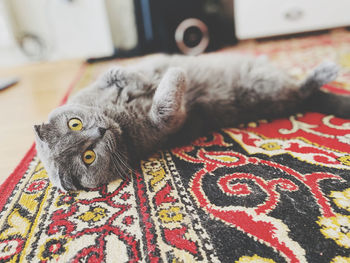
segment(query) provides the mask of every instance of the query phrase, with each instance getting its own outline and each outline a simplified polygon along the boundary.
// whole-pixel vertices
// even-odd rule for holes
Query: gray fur
[[[161,148],[184,142],[214,129],[236,125],[240,123],[261,118],[282,116],[294,112],[324,84],[335,80],[338,69],[334,63],[325,63],[318,66],[304,81],[298,81],[269,63],[265,57],[258,58],[221,54],[192,57],[159,55],[148,58],[135,65],[124,67],[116,66],[105,73],[94,83],[71,98],[67,104],[56,109],[50,114],[48,122],[35,126],[36,142],[38,154],[44,165],[53,184],[63,190],[73,190],[96,187],[120,177],[125,178],[141,158]],[[67,123],[72,118],[80,118],[84,128],[80,131],[69,130]],[[89,165],[84,164],[82,157],[83,153],[92,148],[96,155],[95,161]]]

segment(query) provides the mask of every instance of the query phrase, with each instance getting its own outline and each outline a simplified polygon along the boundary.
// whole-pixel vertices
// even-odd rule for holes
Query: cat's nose
[[[101,136],[103,136],[105,134],[106,130],[105,128],[99,127],[98,130]]]

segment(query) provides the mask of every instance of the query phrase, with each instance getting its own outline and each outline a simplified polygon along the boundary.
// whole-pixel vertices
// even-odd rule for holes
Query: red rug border
[[[30,163],[33,159],[36,153],[35,144],[34,142],[24,157],[7,179],[6,179],[0,187],[0,194],[1,192],[0,201],[0,211],[2,211],[7,201],[15,187],[27,170]]]
[[[23,158],[14,170],[0,186],[0,212],[2,211],[8,199],[13,191],[20,180],[24,175],[27,170],[30,163],[36,155],[35,143],[34,142]],[[75,86],[81,78],[87,67],[87,63],[83,63],[79,68],[66,93],[62,99],[59,105],[63,105],[67,100],[69,96],[73,90]]]

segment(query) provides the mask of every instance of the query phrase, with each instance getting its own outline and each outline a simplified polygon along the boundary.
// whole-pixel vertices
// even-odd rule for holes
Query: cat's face
[[[52,184],[64,191],[88,188],[94,188],[117,178],[125,178],[129,173],[126,155],[126,148],[121,139],[121,129],[113,120],[109,119],[101,112],[97,109],[92,110],[88,107],[72,105],[65,105],[56,109],[50,114],[48,122],[41,125],[35,125],[36,145],[38,155],[44,165]]]

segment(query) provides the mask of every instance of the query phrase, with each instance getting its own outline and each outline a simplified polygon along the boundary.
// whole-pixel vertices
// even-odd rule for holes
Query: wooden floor
[[[56,107],[57,107],[74,78],[77,74],[81,65],[81,61],[77,60],[70,61],[50,62],[27,65],[19,67],[6,69],[0,68],[0,79],[7,77],[17,76],[21,79],[18,84],[0,92],[0,170],[0,184],[8,177],[23,157],[34,141],[33,125],[45,121],[49,112]]]

